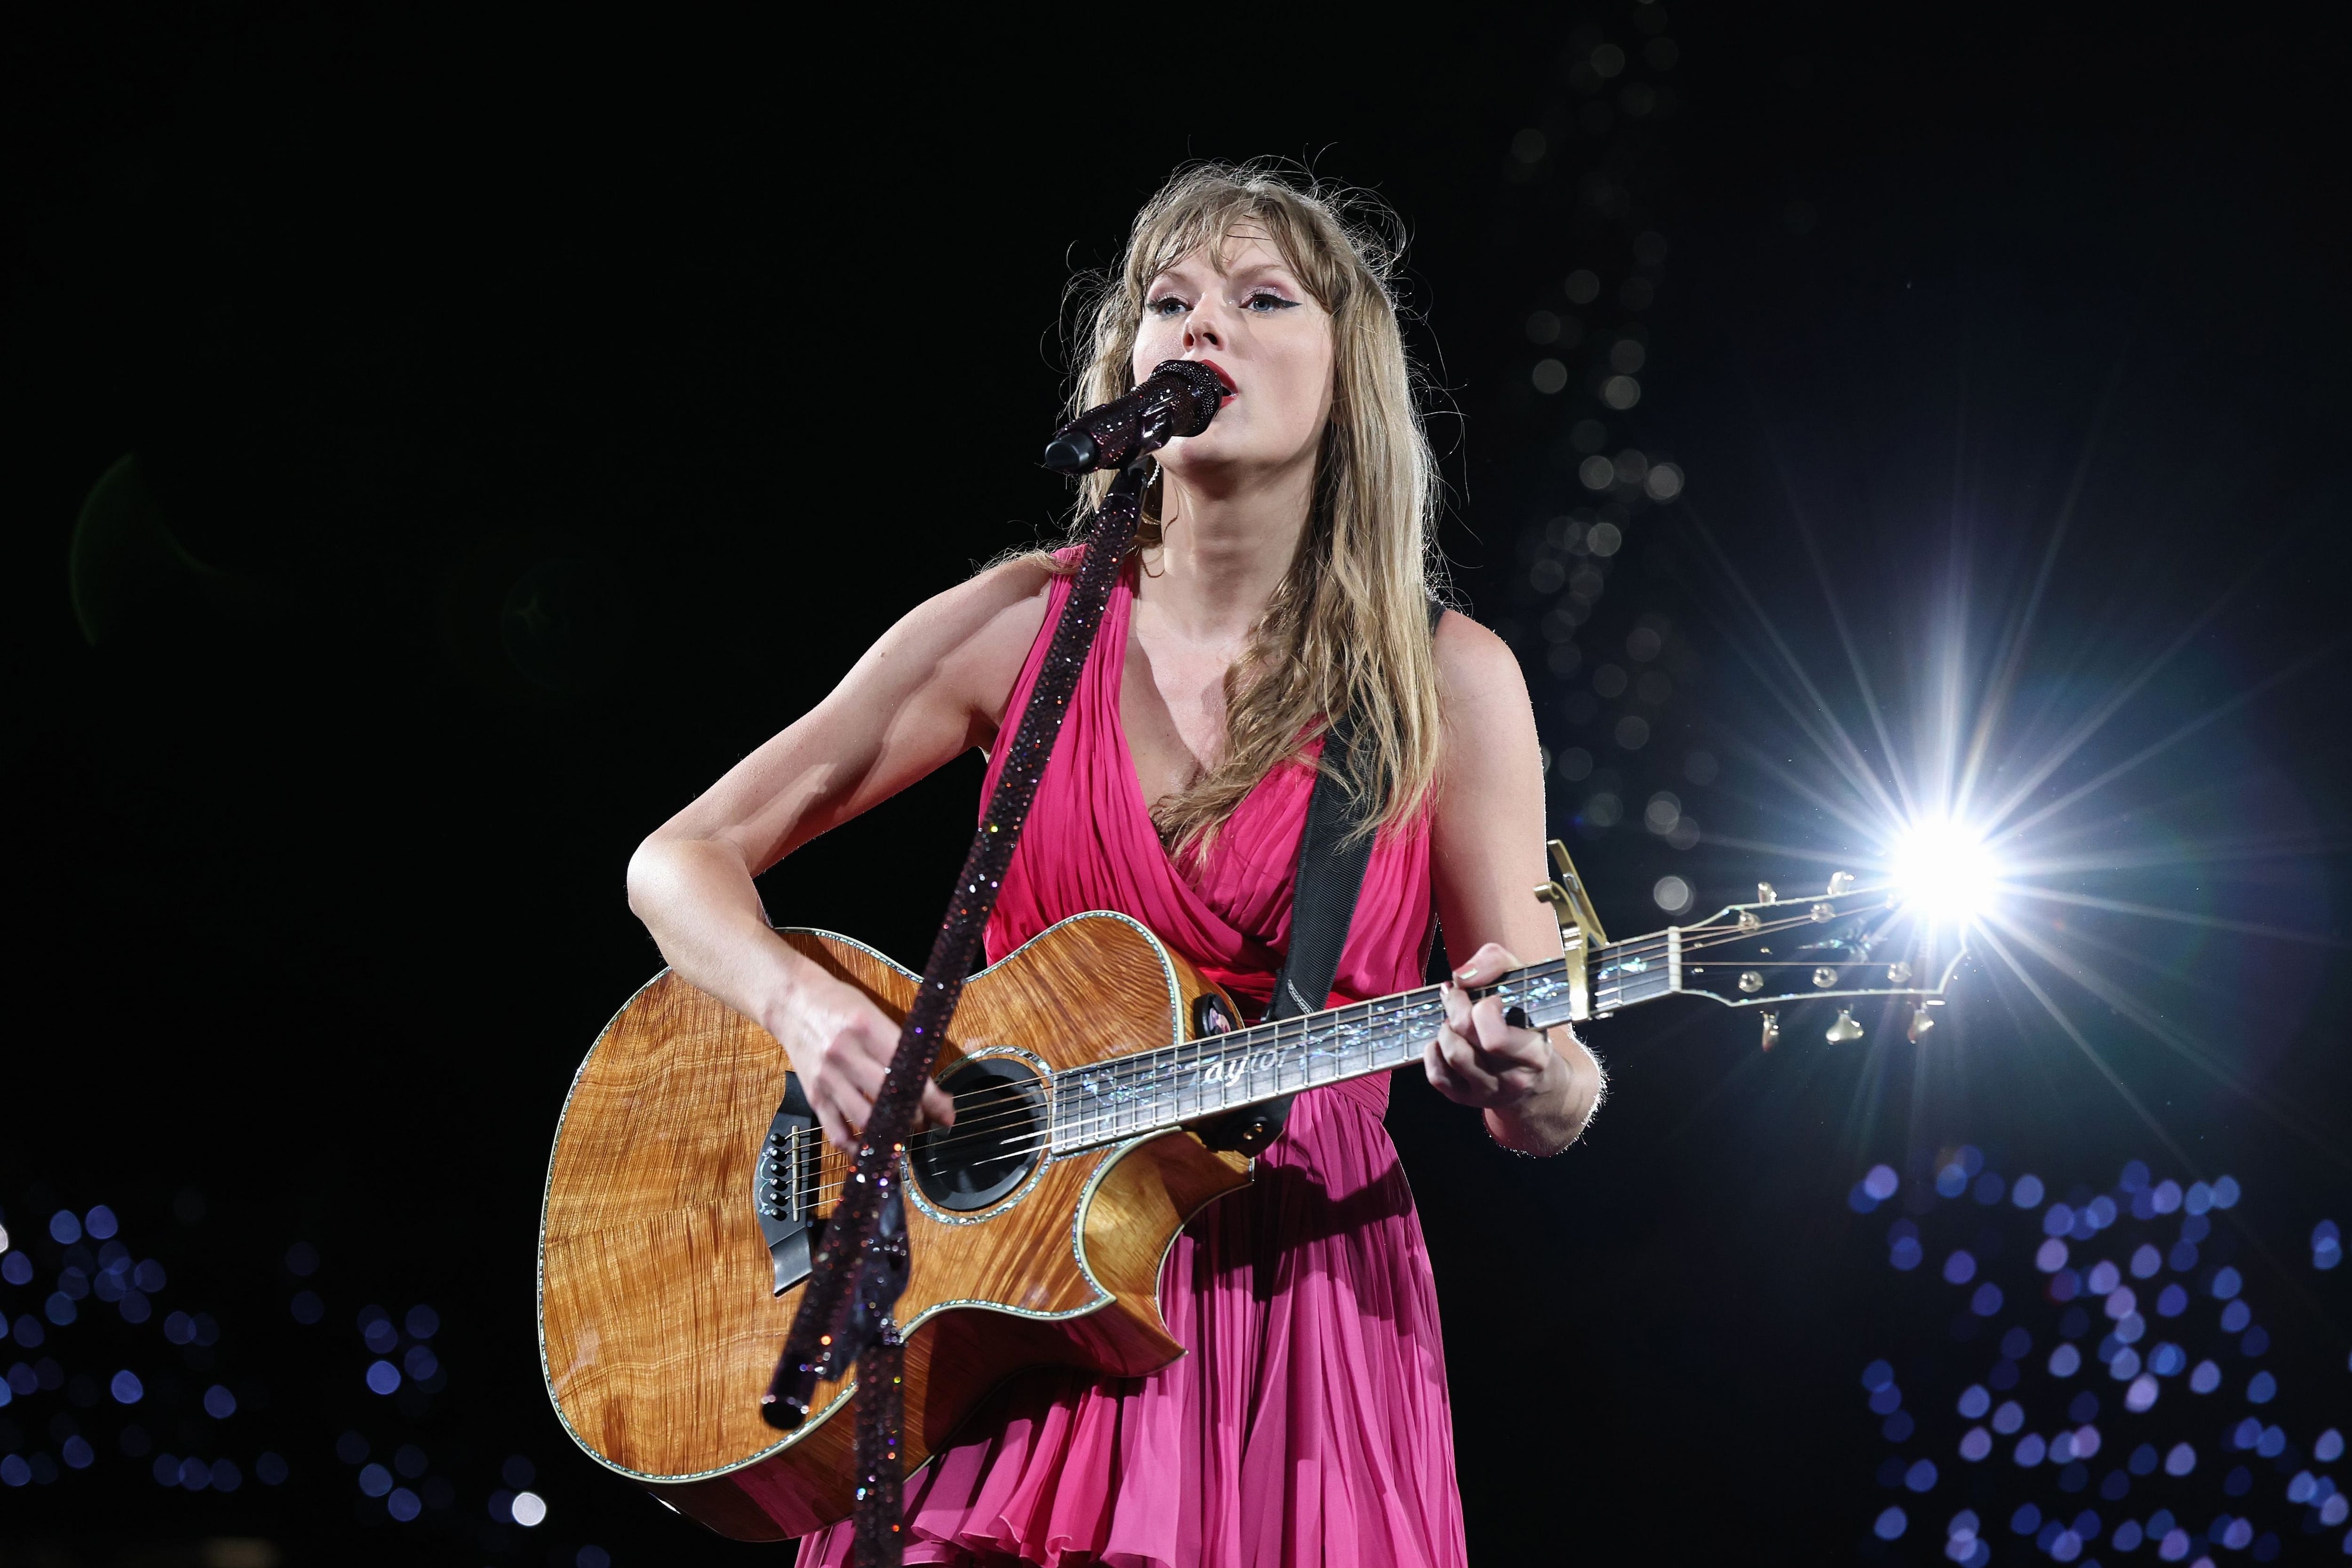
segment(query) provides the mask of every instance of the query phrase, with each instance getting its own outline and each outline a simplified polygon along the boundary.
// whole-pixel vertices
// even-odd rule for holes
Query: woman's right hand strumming
[[[821,972],[812,972],[792,986],[763,1023],[784,1048],[827,1138],[838,1148],[855,1152],[899,1041],[900,1030],[863,991]],[[920,1124],[945,1125],[953,1122],[953,1102],[936,1082],[924,1086]]]
[[[858,816],[969,749],[992,745],[1020,668],[1043,623],[1050,579],[1042,568],[1017,561],[980,574],[920,605],[881,637],[822,702],[754,752],[641,845],[628,866],[628,900],[677,974],[766,1027],[782,1045],[831,1142],[855,1150],[898,1044],[899,1029],[869,997],[790,947],[772,931],[752,879],[812,838]],[[922,1110],[929,1122],[951,1121],[951,1101],[935,1084],[926,1087]]]

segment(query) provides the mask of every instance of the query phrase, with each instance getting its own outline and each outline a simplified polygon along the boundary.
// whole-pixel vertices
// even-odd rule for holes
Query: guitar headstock
[[[1883,996],[1940,1001],[1965,952],[1964,941],[1955,938],[1937,945],[1935,935],[1907,915],[1892,883],[1860,885],[1847,873],[1838,873],[1822,894],[1781,896],[1770,884],[1759,884],[1757,901],[1728,906],[1705,921],[1675,930],[1680,952],[1678,990],[1737,1007],[1770,1006],[1816,999]]]
[[[1912,1003],[1906,1033],[1915,1041],[1935,1026],[1929,1008],[1940,1006],[1966,952],[1965,934],[1915,917],[1894,882],[1859,884],[1850,873],[1838,872],[1820,895],[1782,894],[1770,884],[1759,884],[1756,901],[1727,906],[1704,921],[1620,942],[1606,942],[1568,868],[1565,847],[1551,846],[1564,879],[1538,891],[1560,913],[1564,945],[1569,950],[1573,1017],[1601,1016],[1630,1005],[1676,993],[1705,996],[1731,1008],[1765,1008],[1764,1046],[1778,1040],[1778,1008],[1807,1001],[1903,998]],[[1846,1006],[1827,1032],[1832,1042],[1859,1039],[1864,1029]]]

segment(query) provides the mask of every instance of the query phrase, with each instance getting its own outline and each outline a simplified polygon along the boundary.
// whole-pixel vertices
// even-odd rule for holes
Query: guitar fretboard
[[[1444,1020],[1440,989],[1433,986],[1110,1059],[1055,1076],[1052,1142],[1055,1152],[1070,1152],[1199,1121],[1282,1096],[1397,1068],[1419,1058]],[[1594,1016],[1673,991],[1669,940],[1653,937],[1528,966],[1471,994],[1475,999],[1496,994],[1541,1029],[1568,1020],[1571,1015],[1570,963],[1587,963]]]

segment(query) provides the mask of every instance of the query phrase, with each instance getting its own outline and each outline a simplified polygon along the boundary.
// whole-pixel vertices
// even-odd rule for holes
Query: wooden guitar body
[[[815,1531],[851,1513],[852,1381],[821,1385],[810,1422],[788,1436],[763,1424],[759,1408],[803,1286],[777,1292],[758,1187],[761,1151],[787,1089],[787,1058],[761,1027],[666,972],[645,987],[605,1028],[577,1072],[555,1140],[543,1208],[538,1294],[542,1372],[561,1420],[589,1455],[724,1535],[770,1541]],[[1250,1180],[1243,1156],[1212,1152],[1190,1132],[1164,1129],[1113,1144],[1038,1157],[1010,1193],[976,1209],[942,1207],[908,1183],[912,1270],[897,1314],[907,1333],[905,1458],[910,1471],[941,1447],[996,1384],[1028,1365],[1070,1364],[1113,1375],[1141,1375],[1183,1354],[1157,1308],[1160,1268],[1175,1236],[1193,1212]],[[1221,992],[1128,917],[1097,912],[1064,921],[970,981],[941,1057],[940,1076],[973,1060],[1010,1056],[1051,1074],[1184,1040],[1195,997]],[[827,932],[787,930],[782,937],[902,1018],[919,978],[869,948]],[[846,1175],[849,1158],[827,1147],[821,1157],[825,1184]]]

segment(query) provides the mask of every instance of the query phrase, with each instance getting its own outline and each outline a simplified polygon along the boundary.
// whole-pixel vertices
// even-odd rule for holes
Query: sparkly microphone
[[[1045,467],[1073,476],[1098,468],[1121,467],[1134,458],[1157,449],[1169,439],[1197,435],[1206,429],[1229,390],[1215,371],[1195,361],[1173,359],[1160,363],[1150,376],[1130,392],[1087,412],[1058,430],[1043,455]]]

